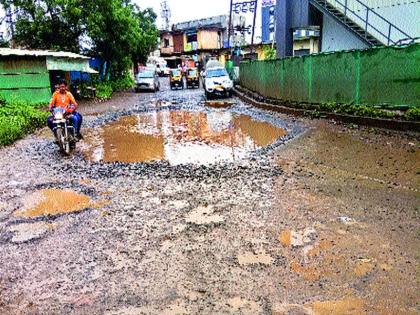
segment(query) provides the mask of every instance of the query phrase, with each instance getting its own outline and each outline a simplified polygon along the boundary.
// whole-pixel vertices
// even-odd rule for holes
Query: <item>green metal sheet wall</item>
[[[403,47],[387,47],[364,50],[349,51],[321,54],[267,61],[255,61],[241,63],[240,72],[240,81],[242,86],[259,93],[266,97],[290,101],[317,103],[337,102],[342,103],[377,105],[401,105],[420,106],[420,44],[414,44]]]
[[[8,57],[0,57],[0,97],[10,101],[16,100],[26,102],[30,104],[35,104],[48,103],[51,97],[49,73],[47,69],[45,57],[31,57],[12,56]]]

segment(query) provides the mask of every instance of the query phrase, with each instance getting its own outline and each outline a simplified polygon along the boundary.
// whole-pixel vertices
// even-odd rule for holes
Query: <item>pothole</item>
[[[167,161],[172,165],[176,165],[192,163],[202,165],[210,164],[222,161],[232,162],[247,157],[249,153],[273,144],[279,139],[287,135],[286,131],[267,122],[256,120],[247,115],[233,113],[226,111],[198,112],[181,110],[159,111],[123,117],[100,128],[94,129],[87,135],[85,153],[87,158],[94,162],[115,162],[132,163],[162,161]]]
[[[17,211],[14,215],[17,217],[26,218],[33,218],[45,216],[53,216],[75,212],[77,212],[92,207],[99,207],[102,203],[96,203],[89,197],[85,195],[76,193],[76,192],[70,190],[50,189],[44,189],[46,190],[41,190],[24,197],[23,201],[24,205],[22,209]]]

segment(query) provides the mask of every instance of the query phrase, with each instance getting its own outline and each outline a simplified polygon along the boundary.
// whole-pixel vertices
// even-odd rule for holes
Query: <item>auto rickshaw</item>
[[[187,88],[192,88],[196,87],[199,88],[199,77],[198,70],[195,68],[191,68],[189,69],[188,69],[186,74],[187,82]]]
[[[171,90],[176,88],[179,89],[179,88],[184,89],[183,79],[181,70],[177,69],[172,69],[170,72],[170,86]]]

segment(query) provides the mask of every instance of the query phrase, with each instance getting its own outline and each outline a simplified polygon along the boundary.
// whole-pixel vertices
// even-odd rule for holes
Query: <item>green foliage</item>
[[[126,73],[126,74],[115,80],[111,81],[111,85],[114,92],[117,92],[124,91],[133,87],[134,85],[134,81],[128,73]]]
[[[0,0],[0,3],[6,8],[12,5],[19,10],[19,18],[16,23],[16,31],[13,40],[20,46],[30,48],[58,50],[62,50],[75,52],[79,52],[79,39],[84,32],[84,19],[86,16],[84,10],[85,5],[85,0],[46,0],[42,1],[22,0]]]
[[[359,116],[365,117],[382,118],[390,118],[388,119],[396,118],[398,115],[394,112],[389,111],[380,109],[376,109],[370,106],[366,105],[336,104],[338,103],[326,103],[317,105],[316,110],[328,112],[340,113]]]
[[[420,121],[420,109],[419,107],[416,107],[408,109],[404,116],[406,120],[416,121]]]
[[[95,84],[96,88],[96,96],[99,98],[104,99],[108,99],[112,96],[113,92],[117,92],[124,91],[133,87],[134,85],[134,81],[128,73],[125,74],[116,80],[110,81],[106,81],[100,82]]]
[[[112,86],[110,82],[100,82],[96,87],[96,96],[99,98],[104,99],[108,99],[112,97],[113,91]]]
[[[272,47],[266,47],[264,50],[265,60],[272,60],[276,59],[276,49]]]
[[[18,102],[6,103],[0,100],[0,146],[8,145],[25,136],[25,135],[46,124],[46,120],[50,113],[39,110],[37,106],[33,106]]]
[[[16,24],[16,33],[13,39],[17,45],[25,48],[59,50],[78,52],[84,51],[100,57],[113,66],[108,69],[111,79],[117,79],[126,72],[133,63],[146,61],[149,52],[156,47],[159,33],[155,25],[156,15],[151,9],[142,10],[131,0],[41,0],[37,1],[29,0],[0,0],[0,4],[5,8],[13,7],[19,11],[19,18]],[[87,50],[83,48],[91,47]]]

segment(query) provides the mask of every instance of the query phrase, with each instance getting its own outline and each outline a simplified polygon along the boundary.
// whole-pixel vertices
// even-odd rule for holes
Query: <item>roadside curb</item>
[[[242,100],[254,106],[264,109],[271,110],[294,116],[313,116],[317,115],[322,116],[322,118],[361,125],[403,131],[411,131],[420,132],[420,122],[387,119],[357,116],[344,114],[327,112],[305,109],[296,108],[289,106],[281,105],[282,101],[276,101],[276,104],[269,104],[263,96],[239,86],[236,86],[233,90],[236,96],[237,96]],[[282,103],[286,105],[286,102]]]

